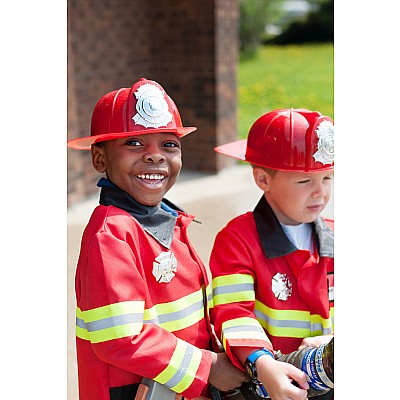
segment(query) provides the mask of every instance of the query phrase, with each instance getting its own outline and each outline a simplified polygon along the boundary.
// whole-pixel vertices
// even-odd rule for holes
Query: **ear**
[[[255,166],[253,168],[253,176],[256,184],[260,189],[266,193],[270,190],[270,181],[272,178],[265,169]]]
[[[106,172],[107,169],[105,159],[104,150],[103,146],[92,146],[91,149],[92,166],[95,168],[97,172],[102,173]]]

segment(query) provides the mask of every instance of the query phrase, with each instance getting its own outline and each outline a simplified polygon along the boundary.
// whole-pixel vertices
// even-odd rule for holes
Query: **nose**
[[[152,147],[147,149],[147,150],[143,155],[143,159],[145,162],[157,164],[165,161],[165,158],[160,149],[155,147]]]
[[[327,194],[327,192],[322,182],[317,182],[315,186],[313,191],[312,196],[314,199],[321,198],[325,197]]]

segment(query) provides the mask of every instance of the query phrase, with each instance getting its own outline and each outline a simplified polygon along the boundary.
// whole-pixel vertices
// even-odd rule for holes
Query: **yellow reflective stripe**
[[[238,332],[224,332],[223,336],[224,338],[224,342],[227,340],[249,338],[253,339],[268,340],[266,334],[261,332],[256,331],[252,331],[249,335],[249,331],[245,331],[241,332],[240,331]]]
[[[311,315],[308,311],[292,310],[279,310],[270,308],[257,300],[255,301],[255,313],[258,321],[264,329],[266,329],[271,335],[282,337],[292,337],[303,338],[309,336],[314,336],[324,334],[328,334],[333,332],[333,307],[330,311],[331,317],[327,319],[322,318],[320,315],[314,314]]]
[[[250,291],[246,292],[243,292],[235,294],[236,293],[227,294],[215,295],[213,298],[213,303],[214,307],[218,306],[219,305],[228,304],[236,302],[250,301],[254,301],[255,296],[254,295],[254,291]]]
[[[268,331],[271,335],[278,337],[289,337],[302,338],[311,336],[311,332],[310,329],[306,328],[296,328],[292,326],[288,327],[279,327],[268,324],[265,320],[259,319],[258,320],[262,327]]]
[[[203,290],[201,289],[198,291],[190,294],[177,300],[167,303],[158,304],[148,309],[144,310],[144,323],[152,323],[158,325],[171,332],[172,332],[186,328],[195,324],[204,318],[204,307]]]
[[[206,288],[206,294],[208,302],[208,308],[210,309],[214,307],[213,304],[212,289],[210,284],[208,284]]]
[[[157,376],[154,380],[162,384],[164,384],[175,392],[180,393],[187,389],[190,386],[194,379],[201,361],[202,355],[201,350],[178,338],[177,344],[168,366]]]
[[[87,330],[78,326],[76,326],[76,337],[77,337],[84,340],[90,340],[89,334],[88,334]]]
[[[164,384],[171,379],[179,368],[184,357],[185,356],[186,344],[183,340],[178,339],[175,349],[168,366],[157,376],[153,379],[162,384]]]
[[[225,321],[222,325],[222,330],[229,328],[242,326],[246,326],[245,325],[258,327],[259,326],[256,320],[252,318],[248,317],[239,317],[241,318],[237,318]]]
[[[331,307],[330,310],[330,316],[332,323],[332,334],[334,331],[334,307]]]
[[[322,326],[322,328],[331,328],[332,324],[331,319],[325,319],[321,317],[321,316],[317,314],[312,314],[314,315],[310,315],[310,321],[312,325],[321,324]]]
[[[279,320],[294,320],[309,321],[310,314],[308,311],[292,310],[285,310],[273,309],[265,305],[258,300],[255,300],[255,309],[258,310],[267,315],[271,318]]]
[[[221,286],[234,285],[234,284],[247,283],[254,283],[254,279],[251,275],[243,274],[232,274],[228,275],[225,275],[216,277],[212,279],[212,284],[213,288]]]
[[[251,275],[241,274],[232,274],[217,277],[212,280],[213,292],[213,306],[214,306],[236,302],[249,301],[255,301],[254,286],[254,280]]]
[[[143,313],[144,305],[144,301],[127,301],[125,302],[121,302],[108,305],[92,309],[85,311],[81,311],[77,306],[77,317],[82,319],[86,322],[91,322],[109,317],[114,316],[130,313]]]
[[[139,334],[143,325],[143,321],[144,301],[128,301],[126,302],[116,303],[89,310],[83,311],[78,307],[76,307],[76,336],[84,340],[88,340],[93,343],[97,343],[120,338]]]
[[[142,324],[132,324],[123,325],[116,328],[107,328],[100,331],[92,332],[88,332],[87,330],[77,327],[76,332],[76,336],[84,340],[88,340],[92,343],[98,343],[130,336],[139,334],[141,330]]]
[[[152,308],[146,309],[144,311],[144,324],[149,323],[151,322],[157,324],[157,321],[155,321],[157,318],[157,312],[154,306]]]
[[[170,388],[177,393],[181,393],[185,390],[191,385],[194,380],[201,361],[202,355],[201,350],[196,348],[194,348],[194,353],[185,375],[184,376],[178,384]]]
[[[188,316],[179,320],[166,322],[160,324],[160,326],[169,331],[170,332],[172,332],[186,328],[193,325],[198,322],[204,318],[204,308],[203,308],[201,309],[200,309]]]
[[[243,317],[225,321],[222,325],[222,340],[224,348],[226,348],[226,340],[239,339],[246,338],[257,339],[269,342],[269,340],[266,334],[263,330],[259,323],[255,319],[248,317]]]
[[[330,307],[330,317],[327,319],[322,318],[320,315],[316,314],[310,316],[311,328],[311,336],[323,335],[330,334],[334,332],[334,307]]]
[[[172,313],[185,308],[198,301],[203,301],[203,297],[202,290],[192,293],[177,300],[166,303],[162,303],[155,305],[158,315]]]

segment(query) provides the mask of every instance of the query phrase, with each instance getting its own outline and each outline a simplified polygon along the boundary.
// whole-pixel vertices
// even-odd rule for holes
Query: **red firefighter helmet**
[[[130,88],[122,88],[106,94],[99,99],[93,111],[91,125],[91,135],[86,137],[69,140],[67,146],[76,149],[89,150],[94,143],[137,135],[166,132],[175,134],[180,138],[196,130],[196,127],[183,127],[179,112],[173,100],[168,96],[163,88],[156,82],[142,78]]]
[[[237,141],[216,147],[215,151],[250,163],[276,170],[304,172],[320,172],[334,169],[334,131],[332,119],[318,112],[305,109],[291,109],[279,109],[266,113],[255,121],[250,130],[247,139]]]

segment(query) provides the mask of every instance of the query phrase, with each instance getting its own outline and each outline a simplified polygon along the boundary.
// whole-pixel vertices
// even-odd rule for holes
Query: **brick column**
[[[184,168],[213,173],[234,162],[230,158],[217,155],[213,150],[214,146],[236,139],[236,69],[238,54],[238,29],[239,9],[238,0],[160,0],[154,3],[143,0],[68,0],[68,139],[89,135],[91,114],[96,101],[105,93],[123,87],[130,87],[140,76],[158,81],[172,97],[179,108],[184,125],[198,127],[197,131],[182,139]],[[89,151],[68,150],[68,203],[72,204],[97,191],[95,184],[99,176],[91,166]]]

